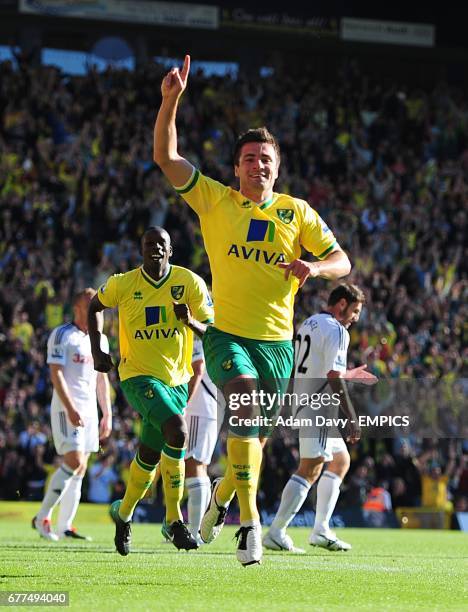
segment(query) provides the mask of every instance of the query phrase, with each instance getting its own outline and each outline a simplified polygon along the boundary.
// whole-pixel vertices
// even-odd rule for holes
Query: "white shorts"
[[[313,459],[319,457],[323,457],[325,462],[332,461],[334,453],[347,452],[347,447],[342,437],[332,438],[327,437],[329,428],[325,427],[320,428],[302,427],[299,430],[299,450],[301,459]],[[333,433],[336,431],[332,429]]]
[[[222,424],[222,420],[213,419],[201,416],[193,415],[188,414],[186,418],[189,434],[189,439],[187,451],[185,455],[185,459],[192,458],[206,465],[210,464],[211,460]]]
[[[96,418],[88,417],[84,419],[85,423],[85,427],[74,427],[68,418],[67,413],[63,410],[51,410],[51,421],[53,438],[56,451],[58,455],[63,455],[71,451],[79,451],[87,453],[99,451],[99,431],[97,415]]]

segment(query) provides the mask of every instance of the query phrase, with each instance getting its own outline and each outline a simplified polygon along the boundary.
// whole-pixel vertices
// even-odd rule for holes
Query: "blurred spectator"
[[[115,458],[112,453],[108,453],[94,463],[88,471],[88,501],[94,503],[109,503],[112,497],[111,488],[119,479],[114,467],[114,462]]]

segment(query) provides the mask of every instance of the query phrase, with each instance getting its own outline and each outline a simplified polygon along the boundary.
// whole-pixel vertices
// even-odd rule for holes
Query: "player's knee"
[[[68,452],[64,457],[64,464],[71,470],[75,473],[80,472],[86,464],[83,457],[81,453],[75,452]]]
[[[175,415],[163,424],[163,433],[167,444],[176,448],[185,448],[188,444],[188,433],[185,421],[180,415]]]
[[[186,477],[202,477],[207,475],[207,466],[192,457],[186,459],[185,473]]]
[[[160,457],[160,453],[149,447],[141,443],[140,444],[138,450],[138,454],[141,460],[145,463],[150,466],[156,465],[158,462]]]
[[[300,476],[312,484],[318,479],[322,470],[324,463],[324,458],[322,457],[311,459],[302,459],[296,474]]]
[[[334,455],[332,462],[328,465],[327,469],[332,472],[338,475],[342,480],[350,468],[350,456],[348,452],[342,452]]]

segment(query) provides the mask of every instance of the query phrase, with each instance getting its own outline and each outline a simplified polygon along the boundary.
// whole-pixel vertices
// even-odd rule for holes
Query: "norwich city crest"
[[[284,222],[286,224],[290,224],[292,221],[294,217],[294,211],[291,209],[277,209],[277,214],[280,220]]]
[[[171,293],[172,297],[176,300],[180,300],[182,297],[184,293],[184,286],[172,286],[171,289]]]
[[[231,359],[225,360],[227,361],[222,362],[221,367],[224,369],[222,370],[228,371],[232,368],[233,364]]]
[[[153,399],[155,394],[152,388],[148,388],[145,392],[144,395],[146,399]]]

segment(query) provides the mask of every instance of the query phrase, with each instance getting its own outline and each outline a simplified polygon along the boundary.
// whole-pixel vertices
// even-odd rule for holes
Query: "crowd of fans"
[[[208,176],[235,186],[231,154],[236,137],[248,128],[265,125],[279,138],[282,154],[277,190],[307,200],[329,224],[354,264],[350,279],[364,288],[367,300],[360,323],[351,331],[350,366],[365,363],[380,379],[437,380],[467,393],[467,307],[468,100],[466,93],[439,82],[429,92],[394,82],[375,82],[362,73],[355,62],[347,62],[329,82],[320,82],[302,66],[297,75],[278,67],[266,78],[192,76],[178,116],[179,150]],[[140,265],[138,239],[148,225],[163,225],[171,234],[174,246],[173,262],[189,267],[210,281],[209,268],[195,214],[179,200],[152,161],[152,132],[164,68],[153,63],[134,72],[108,70],[100,74],[91,69],[87,77],[70,77],[51,67],[4,62],[0,72],[0,499],[39,499],[54,456],[48,417],[51,388],[45,357],[46,340],[51,329],[71,316],[71,297],[76,290],[100,284],[108,275]],[[402,439],[364,440],[353,450],[353,464],[340,504],[364,506],[370,490],[378,485],[389,492],[393,506],[422,504],[422,475],[446,480],[447,497],[459,509],[467,509],[468,476],[465,464],[468,448],[462,440],[436,444],[415,434]],[[103,493],[118,496],[135,449],[138,422],[119,390],[115,371],[112,375],[115,413],[113,435],[89,476],[88,497],[102,502]],[[275,438],[266,452],[260,500],[262,507],[273,507],[298,458],[291,432]],[[323,307],[330,287],[322,280],[307,283],[296,299],[297,323]],[[113,353],[117,352],[117,320],[111,316],[106,323]],[[222,443],[211,472],[223,471]],[[105,475],[107,486],[94,483]],[[460,428],[452,436],[462,437]]]

